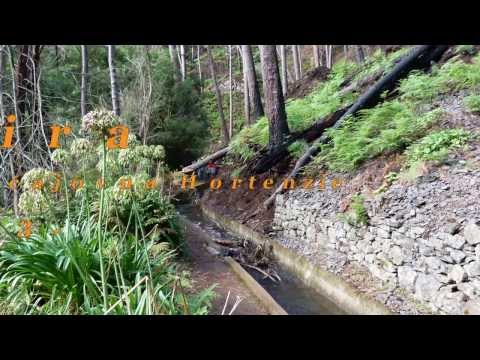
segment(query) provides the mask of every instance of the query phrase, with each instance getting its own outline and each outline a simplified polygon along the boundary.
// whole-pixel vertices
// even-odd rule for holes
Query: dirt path
[[[213,302],[210,314],[215,315],[221,315],[229,290],[230,296],[226,311],[227,315],[236,301],[237,295],[243,299],[234,312],[235,315],[267,315],[267,312],[252,293],[248,290],[242,282],[222,259],[211,254],[207,250],[205,245],[208,239],[208,234],[205,234],[199,226],[187,220],[185,223],[185,237],[187,248],[187,257],[185,265],[190,270],[194,284],[195,289],[204,289],[214,284],[218,284],[215,290],[216,296]]]

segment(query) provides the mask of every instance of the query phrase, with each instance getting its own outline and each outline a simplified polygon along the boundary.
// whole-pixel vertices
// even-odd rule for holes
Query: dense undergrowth
[[[196,294],[192,292],[188,273],[177,269],[176,258],[182,251],[182,238],[175,211],[168,197],[169,176],[164,164],[165,152],[163,147],[142,145],[130,134],[127,149],[106,149],[107,130],[121,124],[120,119],[108,111],[98,110],[89,113],[83,118],[82,129],[87,136],[73,140],[67,150],[57,149],[51,154],[56,171],[39,168],[32,169],[23,176],[19,185],[20,189],[19,209],[24,219],[20,223],[11,213],[0,219],[0,239],[5,239],[0,248],[0,311],[16,314],[206,314],[213,294],[211,288]]]
[[[310,126],[317,120],[353,102],[360,95],[355,92],[340,93],[342,86],[347,79],[352,83],[371,75],[380,71],[388,72],[408,49],[404,48],[387,55],[380,51],[375,52],[362,66],[350,61],[340,61],[334,65],[326,81],[320,84],[307,96],[301,99],[290,99],[286,104],[287,118],[290,130],[294,132],[304,130]],[[243,128],[231,142],[233,153],[237,155],[244,161],[252,159],[258,150],[265,147],[268,143],[268,121],[266,117],[262,117],[252,126]],[[299,157],[304,144],[302,141],[291,145],[291,154],[295,157]]]
[[[366,161],[380,155],[408,150],[408,165],[413,163],[412,157],[418,157],[417,161],[426,161],[444,157],[447,152],[455,146],[457,140],[463,143],[467,140],[462,130],[452,130],[428,137],[437,122],[442,116],[442,110],[432,105],[438,97],[464,90],[472,95],[466,97],[464,101],[467,108],[474,113],[480,111],[479,97],[475,94],[480,87],[480,55],[473,56],[471,62],[462,61],[461,55],[472,55],[476,52],[474,46],[458,46],[455,50],[457,54],[441,67],[434,65],[429,72],[414,71],[405,79],[401,81],[396,98],[382,103],[373,108],[363,110],[349,119],[340,128],[327,130],[331,140],[323,146],[311,165],[306,168],[305,172],[315,172],[318,166],[325,166],[332,170],[345,172],[353,170]],[[381,72],[384,74],[391,70],[395,63],[408,52],[409,48],[405,47],[386,56],[379,51],[370,56],[363,65],[343,61],[335,64],[327,80],[319,85],[306,98],[290,100],[286,105],[289,126],[292,132],[306,129],[315,121],[354,101],[360,94],[341,92],[341,86],[347,78],[352,83]],[[233,152],[243,161],[251,160],[261,148],[265,148],[268,142],[268,123],[266,118],[260,118],[254,125],[243,129],[232,141]],[[293,159],[299,158],[309,145],[303,141],[297,141],[289,146],[289,151]],[[435,148],[429,153],[422,153],[433,143]]]
[[[331,169],[341,171],[349,171],[354,169],[366,160],[373,158],[379,155],[395,151],[402,151],[419,140],[419,145],[410,150],[409,154],[416,153],[419,160],[431,160],[426,154],[422,157],[417,153],[430,141],[443,140],[435,143],[437,147],[435,152],[445,154],[451,147],[450,141],[442,141],[451,137],[465,139],[464,133],[460,130],[440,133],[422,142],[422,138],[428,135],[436,121],[441,118],[442,110],[431,105],[440,96],[462,90],[467,90],[472,93],[477,91],[480,86],[480,56],[475,56],[471,63],[466,63],[455,57],[440,68],[436,67],[429,73],[415,72],[401,82],[399,89],[399,95],[395,100],[387,101],[373,108],[361,111],[355,116],[349,119],[345,125],[337,129],[327,130],[332,141],[325,146],[315,160],[316,164],[325,164]],[[475,98],[469,102],[471,109],[475,109]]]

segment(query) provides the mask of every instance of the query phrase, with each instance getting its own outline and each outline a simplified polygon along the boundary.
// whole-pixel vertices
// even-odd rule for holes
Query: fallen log
[[[182,172],[186,174],[190,173],[202,167],[207,165],[209,162],[217,160],[223,157],[230,151],[230,147],[226,147],[216,152],[215,153],[204,158],[199,160],[193,164],[187,166],[182,169]]]
[[[441,56],[449,47],[445,45],[422,45],[415,48],[399,62],[394,67],[391,72],[382,78],[363,94],[341,117],[332,127],[334,129],[342,125],[345,119],[352,115],[356,114],[359,110],[375,106],[382,100],[381,96],[384,92],[393,90],[401,79],[406,77],[412,70],[423,69],[430,67],[432,61],[438,60]],[[319,151],[321,144],[325,144],[329,139],[325,132],[315,141],[296,163],[288,178],[295,178],[298,174],[301,168],[310,162]],[[263,204],[267,208],[273,204],[276,196],[284,191],[283,185],[278,187],[275,191]]]
[[[266,152],[251,168],[251,172],[254,174],[264,173],[270,169],[289,154],[288,147],[294,142],[301,139],[310,142],[321,136],[324,130],[334,125],[348,109],[348,106],[347,106],[317,121],[307,129],[298,133],[295,133],[291,135],[283,146],[274,152]]]

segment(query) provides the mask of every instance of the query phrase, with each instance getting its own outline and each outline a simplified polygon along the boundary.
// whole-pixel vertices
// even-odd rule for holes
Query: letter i
[[[7,126],[5,129],[5,134],[4,141],[2,147],[5,148],[12,148],[12,142],[14,131],[14,126]],[[12,114],[7,116],[7,121],[9,124],[13,124],[16,120],[16,116]]]

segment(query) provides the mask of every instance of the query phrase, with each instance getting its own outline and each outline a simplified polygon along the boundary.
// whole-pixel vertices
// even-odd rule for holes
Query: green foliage
[[[153,88],[152,93],[152,110],[149,143],[163,145],[166,152],[166,164],[172,169],[187,165],[200,156],[207,144],[209,133],[209,126],[207,117],[202,108],[202,100],[200,92],[200,85],[197,79],[189,78],[182,82],[175,82],[172,67],[167,52],[161,52],[151,57],[152,77]],[[132,113],[129,118],[136,119],[138,114]]]
[[[415,72],[401,82],[399,89],[400,95],[397,100],[386,102],[371,109],[361,111],[338,129],[330,129],[326,132],[331,136],[331,143],[323,146],[322,151],[315,159],[315,163],[326,162],[331,169],[342,171],[349,171],[354,169],[366,160],[373,158],[381,154],[395,151],[402,150],[427,134],[429,129],[441,115],[440,109],[425,112],[423,108],[434,100],[438,95],[465,89],[473,90],[480,86],[480,57],[476,56],[471,65],[455,59],[445,64],[440,68],[434,68],[430,74]],[[479,100],[475,97],[468,97],[466,103],[471,105],[471,109],[475,109]],[[432,152],[432,156],[442,157],[441,151],[437,152]]]
[[[471,137],[470,133],[462,129],[450,129],[448,130],[444,130],[432,133],[426,136],[416,143],[410,146],[406,151],[407,159],[407,164],[410,165],[420,161],[440,161],[444,159],[452,149],[459,148],[465,145]]]
[[[347,76],[355,70],[355,65],[351,63],[342,61],[334,65],[327,81],[321,84],[307,96],[301,99],[294,99],[287,102],[286,107],[287,116],[289,127],[292,132],[301,131],[309,127],[317,120],[353,101],[355,94],[348,94],[341,97],[338,93],[341,85]],[[238,155],[243,160],[249,160],[255,156],[256,151],[267,146],[269,138],[269,132],[268,121],[266,117],[258,118],[256,123],[248,127],[244,127],[231,141],[231,145],[234,153]]]
[[[159,251],[153,252],[154,242],[138,241],[135,236],[109,232],[99,235],[95,222],[85,220],[80,227],[67,223],[57,235],[52,235],[51,228],[42,227],[27,240],[14,238],[7,240],[0,250],[0,299],[3,304],[7,304],[8,312],[16,314],[186,314],[205,313],[211,296],[211,291],[195,296],[186,295],[181,288],[190,288],[187,274],[178,274],[173,259],[174,253],[166,247]],[[105,276],[101,276],[100,256],[108,265]],[[107,308],[102,307],[103,295],[107,297]],[[102,289],[106,289],[108,294],[102,294]],[[204,300],[198,301],[199,295]]]
[[[468,110],[474,113],[480,113],[480,95],[471,95],[464,98],[464,103]]]
[[[297,140],[288,147],[288,150],[291,156],[295,159],[297,159],[301,157],[305,152],[308,148],[309,146],[307,142],[303,140]]]
[[[364,197],[357,194],[352,196],[350,204],[350,211],[344,214],[342,213],[337,214],[337,216],[340,220],[345,222],[353,226],[364,225],[368,224],[369,218],[368,214],[364,205]]]
[[[405,47],[398,50],[387,55],[380,49],[374,52],[366,61],[363,65],[360,71],[355,75],[354,80],[355,81],[362,79],[381,71],[384,75],[389,72],[400,58],[410,51],[411,48]]]
[[[472,63],[465,63],[458,59],[445,63],[441,68],[434,68],[431,73],[415,72],[401,82],[399,89],[402,99],[422,103],[430,102],[439,95],[464,89],[474,89],[480,87],[480,55],[473,58]]]
[[[70,145],[51,155],[63,176],[59,193],[51,193],[51,186],[57,179],[53,172],[39,168],[26,172],[20,183],[22,216],[36,216],[28,240],[16,236],[21,227],[13,215],[0,220],[0,238],[3,243],[0,248],[0,311],[17,314],[206,314],[213,292],[209,289],[197,294],[192,293],[191,284],[187,273],[178,271],[174,258],[182,249],[183,239],[175,210],[164,190],[168,179],[163,163],[165,152],[162,146],[140,145],[135,137],[129,136],[127,149],[106,150],[105,132],[113,124],[121,120],[109,111],[91,111],[82,120],[82,127],[89,138],[75,139]],[[92,184],[71,190],[66,176],[68,172],[87,182],[87,176]],[[97,188],[95,179],[104,178],[102,189]],[[37,180],[42,180],[46,188],[36,189]],[[87,169],[86,164],[91,165],[98,161],[97,166]],[[43,216],[52,209],[52,216]],[[152,180],[151,174],[154,170],[156,175]],[[147,187],[147,181],[155,181]],[[48,191],[49,197],[43,196]]]
[[[352,197],[352,201],[350,205],[351,209],[353,210],[354,220],[356,224],[360,224],[364,225],[367,224],[369,219],[368,214],[364,205],[364,198],[360,195],[355,195]]]
[[[475,55],[477,51],[474,45],[457,45],[456,48],[456,53],[458,53],[468,55]]]
[[[316,157],[315,162],[326,162],[331,169],[342,171],[349,171],[354,169],[365,160],[373,158],[383,153],[402,149],[423,135],[439,116],[441,112],[437,110],[430,111],[422,114],[415,111],[410,104],[396,100],[381,104],[374,108],[361,111],[354,117],[346,120],[342,127],[335,129],[329,129],[327,132],[331,138],[331,143],[324,146],[321,153]]]

